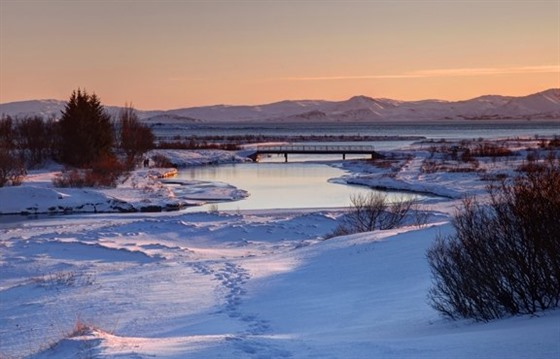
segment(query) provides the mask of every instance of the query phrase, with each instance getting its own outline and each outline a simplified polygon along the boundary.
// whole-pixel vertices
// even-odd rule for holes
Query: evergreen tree
[[[98,97],[94,94],[90,95],[85,91],[79,89],[73,92],[63,112],[61,120],[59,121],[60,149],[59,154],[61,162],[74,166],[81,167],[89,165],[98,159],[103,156],[111,155],[114,139],[110,116],[105,111]]]

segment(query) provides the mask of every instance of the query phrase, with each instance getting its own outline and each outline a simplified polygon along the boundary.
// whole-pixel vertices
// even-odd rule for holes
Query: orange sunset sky
[[[60,1],[46,0],[22,1],[0,0],[0,103],[31,99],[67,99],[72,91],[79,87],[98,94],[105,105],[122,105],[130,101],[138,109],[164,109],[216,104],[258,104],[290,99],[317,99],[340,100],[356,95],[411,100],[433,98],[449,100],[467,99],[485,94],[524,95],[560,86],[560,0],[501,1],[497,0],[367,1],[147,1]]]

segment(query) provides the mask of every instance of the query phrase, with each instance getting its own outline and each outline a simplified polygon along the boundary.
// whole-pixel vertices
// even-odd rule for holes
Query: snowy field
[[[426,297],[431,282],[425,253],[437,235],[451,232],[450,218],[461,196],[484,193],[483,176],[511,175],[537,141],[512,142],[506,145],[516,153],[501,162],[484,157],[471,172],[462,167],[471,165],[443,159],[436,163],[449,171],[422,171],[427,159],[433,158],[431,144],[418,144],[392,153],[394,160],[373,165],[358,161],[331,163],[350,172],[337,181],[387,188],[426,192],[442,196],[424,205],[432,213],[426,226],[405,225],[401,228],[327,239],[345,210],[336,209],[243,211],[207,213],[163,212],[159,213],[83,213],[66,216],[52,216],[0,226],[0,358],[438,358],[560,358],[560,310],[550,311],[535,317],[523,316],[485,323],[445,320],[427,304]],[[32,206],[38,212],[58,205],[59,201],[72,201],[72,209],[94,202],[97,212],[112,212],[111,205],[139,207],[144,203],[162,205],[205,198],[232,200],[248,195],[242,189],[220,184],[183,183],[193,187],[193,198],[177,198],[158,178],[165,170],[139,170],[113,190],[87,191],[52,188],[50,181],[58,168],[34,172],[21,187],[0,189],[0,213],[18,213]],[[228,153],[173,153],[175,160],[203,162],[240,160]]]

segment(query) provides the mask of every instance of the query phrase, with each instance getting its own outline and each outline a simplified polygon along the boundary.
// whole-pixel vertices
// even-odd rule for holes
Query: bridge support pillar
[[[288,153],[284,153],[285,164],[286,163],[288,162]]]
[[[342,155],[342,159],[345,160],[346,159],[346,155],[344,152]]]

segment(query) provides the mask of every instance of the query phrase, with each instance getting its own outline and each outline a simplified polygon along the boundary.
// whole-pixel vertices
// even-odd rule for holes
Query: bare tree
[[[120,147],[125,153],[127,166],[130,168],[134,167],[145,153],[154,147],[154,136],[150,128],[140,122],[134,109],[131,105],[127,105],[120,111],[118,124],[119,126],[119,133]]]
[[[15,142],[14,144],[15,133],[13,123],[13,119],[9,116],[0,118],[0,147],[11,151],[11,150],[15,149]]]
[[[26,162],[28,165],[33,166],[39,164],[52,155],[54,129],[53,122],[45,122],[40,116],[35,116],[33,117],[26,117],[22,119],[17,119],[15,127],[15,131],[17,146]]]

